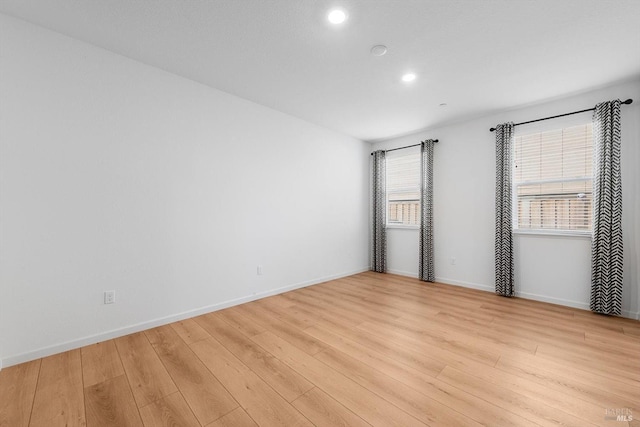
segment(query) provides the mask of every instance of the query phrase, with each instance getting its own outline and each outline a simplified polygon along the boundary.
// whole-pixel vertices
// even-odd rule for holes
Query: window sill
[[[385,226],[388,229],[410,229],[419,230],[420,228],[420,226],[416,225],[409,225],[393,224],[389,224]]]
[[[555,237],[573,237],[589,239],[591,238],[591,231],[564,230],[532,230],[514,229],[513,232],[514,235],[546,236]]]

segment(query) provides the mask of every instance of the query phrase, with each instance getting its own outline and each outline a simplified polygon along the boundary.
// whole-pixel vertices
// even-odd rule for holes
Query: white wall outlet
[[[456,265],[456,258],[452,257],[451,259],[450,257],[450,264],[452,265]]]
[[[104,294],[104,304],[113,304],[115,301],[115,291],[111,290],[113,291],[105,291]]]
[[[257,275],[262,275],[263,273],[263,267],[262,265],[258,265],[257,268]]]

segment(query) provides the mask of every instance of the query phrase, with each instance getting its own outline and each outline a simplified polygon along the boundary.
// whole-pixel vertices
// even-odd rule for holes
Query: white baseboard
[[[494,287],[492,286],[485,285],[472,282],[461,281],[442,277],[436,277],[436,282],[453,285],[458,286],[475,289],[481,290],[489,292],[494,292]]]
[[[520,292],[516,290],[515,295],[516,297],[565,306],[590,311],[589,303],[575,301],[557,298],[536,294],[524,292]],[[460,281],[441,277],[436,277],[436,281],[442,283],[482,290],[494,293],[494,287],[486,285],[469,282]],[[640,320],[640,312],[634,312],[626,310],[622,310],[622,317],[628,318],[636,320]]]
[[[529,293],[521,292],[516,291],[515,296],[527,299],[550,303],[590,311],[590,304],[585,302],[581,302],[544,296],[544,295],[533,294]],[[622,310],[621,316],[629,319],[639,320],[639,313],[626,310]]]
[[[589,311],[589,303],[551,297],[546,296],[532,293],[522,292],[516,290],[515,295],[517,297],[559,305],[561,305],[585,310]]]
[[[387,272],[391,274],[394,274],[409,277],[414,278],[418,278],[418,274],[417,273],[401,271],[402,270],[388,270]]]
[[[355,271],[347,272],[306,281],[239,298],[218,303],[179,313],[96,334],[73,340],[45,347],[13,356],[0,359],[0,369],[44,357],[104,341],[138,332],[193,317],[278,294],[328,281],[357,274],[369,270],[369,266]]]
[[[0,360],[0,369],[70,350],[149,329],[237,305],[293,290],[356,274],[370,270],[369,266],[355,271],[342,273],[302,282],[243,297],[214,304],[156,319],[73,340],[8,357]],[[584,303],[516,291],[516,296],[523,298],[588,310],[590,305]],[[486,291],[494,293],[494,287],[477,283],[462,281],[441,277],[436,277],[436,282]],[[389,273],[415,278],[419,276],[415,273],[389,269]],[[640,321],[640,312],[635,312],[624,310],[622,316]]]

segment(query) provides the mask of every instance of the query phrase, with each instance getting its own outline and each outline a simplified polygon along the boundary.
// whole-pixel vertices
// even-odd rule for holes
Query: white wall
[[[0,302],[0,362],[9,365],[298,286],[368,269],[368,144],[15,19],[0,15]],[[103,306],[104,290],[116,290],[116,304]],[[258,265],[264,265],[264,275],[255,274]]]
[[[438,281],[493,291],[494,272],[495,135],[489,132],[489,128],[506,121],[519,122],[589,108],[604,100],[634,98],[634,104],[622,106],[622,123],[623,225],[625,258],[623,311],[625,316],[638,318],[640,309],[640,172],[640,79],[544,103],[497,113],[480,118],[423,131],[419,133],[374,144],[374,149],[385,149],[414,144],[428,138],[437,138],[441,141],[435,147],[434,174],[434,215],[435,273]],[[516,290],[519,296],[588,309],[589,304],[590,262],[590,239],[583,237],[564,237],[515,235],[515,270]],[[417,277],[418,267],[418,230],[388,229],[388,263],[390,271]],[[528,130],[557,128],[591,120],[590,112],[559,120],[551,120],[528,126]],[[450,258],[456,258],[456,265],[451,265]]]

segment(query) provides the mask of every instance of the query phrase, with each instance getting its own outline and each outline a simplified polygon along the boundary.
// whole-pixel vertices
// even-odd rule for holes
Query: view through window
[[[590,231],[592,222],[592,177],[593,153],[592,126],[588,124],[550,131],[516,136],[514,142],[514,223],[516,229],[527,230],[575,230]]]
[[[391,151],[386,154],[386,173],[387,217],[387,225],[394,225],[418,226],[420,223],[420,146],[395,151]]]

